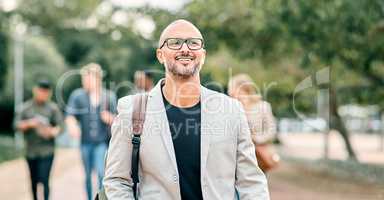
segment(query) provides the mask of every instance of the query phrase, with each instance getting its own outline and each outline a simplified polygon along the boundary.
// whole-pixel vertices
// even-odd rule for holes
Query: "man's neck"
[[[38,106],[46,104],[48,100],[46,101],[41,101],[37,99],[33,99],[33,101],[35,105],[40,105]]]
[[[200,100],[201,89],[199,76],[194,76],[188,79],[180,79],[174,78],[170,76],[166,76],[165,81],[164,87],[161,89],[163,89],[163,93],[167,101],[174,106],[182,108],[191,107],[197,104]]]
[[[101,94],[102,88],[101,86],[95,86],[97,87],[93,87],[88,90],[88,92],[90,95],[99,96]]]
[[[102,88],[100,87],[97,87],[90,89],[88,94],[89,94],[90,102],[92,106],[98,106],[100,102],[101,98],[101,96]]]

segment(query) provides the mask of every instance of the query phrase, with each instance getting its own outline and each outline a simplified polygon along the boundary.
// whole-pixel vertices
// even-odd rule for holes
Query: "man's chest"
[[[43,122],[46,121],[50,122],[48,121],[52,118],[53,112],[53,111],[47,107],[31,107],[25,111],[24,118],[28,119],[31,118],[36,118]]]

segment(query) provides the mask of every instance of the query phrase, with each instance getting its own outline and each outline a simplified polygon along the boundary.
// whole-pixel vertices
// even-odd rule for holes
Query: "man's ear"
[[[157,49],[156,52],[156,56],[160,64],[163,64],[164,63],[163,52],[159,49]]]
[[[207,50],[203,49],[202,63],[202,65],[204,65],[206,56],[206,51]]]

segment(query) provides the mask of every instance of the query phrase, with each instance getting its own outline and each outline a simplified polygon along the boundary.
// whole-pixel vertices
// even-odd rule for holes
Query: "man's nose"
[[[189,49],[186,42],[185,41],[182,45],[181,49],[179,50],[183,52],[188,52],[189,50]]]

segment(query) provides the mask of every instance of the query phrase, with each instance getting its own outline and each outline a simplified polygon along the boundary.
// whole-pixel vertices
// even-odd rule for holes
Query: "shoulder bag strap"
[[[132,186],[133,191],[134,199],[137,200],[137,185],[139,182],[139,177],[138,173],[139,167],[139,155],[141,139],[140,138],[141,135],[143,130],[143,126],[145,119],[146,108],[147,104],[148,94],[144,93],[142,93],[134,96],[134,101],[132,117],[132,143],[133,149],[132,147],[131,169],[131,176],[133,183],[133,188]]]

